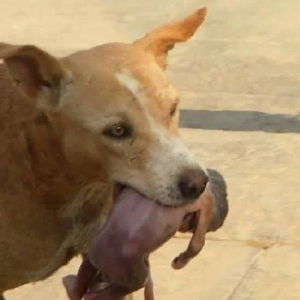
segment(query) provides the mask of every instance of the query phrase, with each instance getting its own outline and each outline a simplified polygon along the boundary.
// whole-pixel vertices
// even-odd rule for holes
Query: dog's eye
[[[104,131],[104,135],[111,138],[118,139],[128,138],[131,137],[132,133],[132,129],[130,126],[123,124],[116,124],[108,128]]]

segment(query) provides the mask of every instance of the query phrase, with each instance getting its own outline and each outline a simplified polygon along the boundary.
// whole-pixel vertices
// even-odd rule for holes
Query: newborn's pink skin
[[[77,278],[69,277],[64,279],[64,284],[71,300],[80,300],[83,296],[87,300],[119,300],[127,294],[145,287],[145,296],[146,300],[154,300],[152,284],[148,262],[149,255],[161,246],[173,236],[179,229],[183,221],[184,216],[188,213],[197,211],[201,205],[199,200],[183,207],[165,207],[153,202],[144,196],[129,188],[125,188],[118,197],[111,211],[106,224],[93,240],[90,246],[89,254],[80,267]],[[93,272],[93,265],[112,285],[100,292],[95,286],[87,293]]]
[[[160,206],[152,202],[136,192],[129,189],[124,190],[113,209],[105,226],[96,238],[91,247],[90,255],[96,268],[91,264],[88,257],[82,264],[77,277],[68,277],[63,280],[71,300],[80,300],[91,285],[93,289],[85,295],[85,300],[119,300],[127,294],[145,286],[144,294],[145,300],[154,300],[153,286],[147,261],[149,255],[169,239],[177,231],[194,233],[187,249],[174,260],[172,266],[176,269],[181,269],[194,257],[199,253],[204,245],[206,232],[218,230],[223,224],[228,214],[228,206],[226,182],[221,174],[216,170],[208,169],[209,177],[209,184],[198,200],[192,204],[178,208],[169,208]],[[95,276],[99,268],[102,275],[108,275],[112,284],[109,289],[103,289],[103,284],[99,278],[90,279]]]
[[[66,288],[67,292],[69,298],[73,300],[80,300],[84,295],[84,300],[123,300],[124,297],[131,292],[131,291],[124,287],[120,286],[116,284],[110,284],[103,282],[98,283],[93,286],[92,290],[85,293],[81,296],[77,295],[74,289],[78,282],[76,276],[72,275],[73,276],[68,276],[63,279],[63,282]]]
[[[135,291],[116,284],[111,284],[106,282],[102,282],[101,274],[93,272],[94,279],[92,280],[89,272],[93,267],[88,259],[85,259],[82,264],[79,271],[77,276],[73,275],[66,276],[63,280],[63,283],[66,289],[69,299],[74,300],[79,300],[83,298],[86,300],[125,300],[125,296]],[[144,296],[145,300],[154,300],[153,284],[149,270],[149,278],[145,287],[144,292]],[[90,287],[92,290],[88,291]]]
[[[138,289],[144,287],[149,275],[148,266],[144,261],[150,254],[161,246],[175,234],[180,227],[185,215],[190,212],[196,211],[200,204],[198,200],[192,204],[175,208],[161,206],[148,199],[130,188],[126,188],[122,192],[112,210],[106,224],[90,245],[89,258],[94,266],[109,277],[110,282],[118,283],[132,289]]]
[[[154,296],[153,283],[150,270],[149,271],[149,278],[147,283],[144,289],[144,299],[147,300],[154,300]]]
[[[77,276],[71,275],[67,276],[63,279],[63,283],[66,289],[68,296],[71,300],[80,300],[84,295],[88,289],[93,279],[96,275],[98,270],[91,264],[88,258],[89,257],[86,257],[81,264]]]

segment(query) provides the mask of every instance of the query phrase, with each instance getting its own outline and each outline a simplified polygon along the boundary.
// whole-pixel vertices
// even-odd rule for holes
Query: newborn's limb
[[[151,276],[152,275],[150,275],[147,283],[144,289],[144,299],[147,300],[154,300],[153,283]],[[128,294],[122,298],[118,299],[121,300],[133,300],[134,298],[133,294],[131,293]],[[99,282],[99,275],[102,276],[99,274],[97,277],[96,281],[98,282],[98,286],[100,285]],[[111,299],[114,300],[116,299]],[[102,300],[102,296],[101,299]]]
[[[63,283],[66,289],[67,293],[68,296],[70,300],[80,300],[88,289],[90,284],[90,283],[96,275],[97,273],[97,269],[90,263],[89,259],[85,256],[83,257],[85,257],[79,269],[78,274],[77,276],[74,275],[70,275],[63,278]]]
[[[210,231],[215,231],[223,225],[228,213],[227,189],[225,181],[222,175],[214,169],[208,169],[209,177],[209,184],[204,193],[200,196],[201,203],[199,211],[187,215],[182,224],[179,230],[181,232],[192,232],[193,235],[187,249],[174,259],[171,266],[175,269],[180,269],[186,266],[188,262],[198,254],[202,249],[205,243],[205,234]]]
[[[144,289],[144,299],[147,300],[154,300],[154,296],[153,283],[151,273],[149,269],[149,278],[147,283]]]
[[[174,259],[171,266],[175,269],[180,269],[186,266],[191,259],[198,255],[198,254],[202,249],[205,243],[205,236],[211,219],[214,203],[214,198],[211,192],[209,190],[205,192],[201,197],[202,201],[200,210],[194,216],[196,224],[195,225],[192,238],[191,239],[187,249]]]

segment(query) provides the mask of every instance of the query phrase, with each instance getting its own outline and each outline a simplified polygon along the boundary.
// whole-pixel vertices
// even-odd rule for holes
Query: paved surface
[[[111,1],[97,0],[27,0],[26,4],[16,0],[0,1],[0,40],[17,43],[35,43],[57,54],[66,54],[78,49],[110,41],[130,41],[167,20],[182,16],[204,4],[209,8],[207,21],[189,44],[177,46],[170,56],[168,74],[182,94],[182,135],[187,144],[206,165],[217,168],[227,177],[230,197],[230,212],[227,223],[218,233],[210,234],[203,252],[183,271],[175,272],[170,267],[171,259],[184,248],[188,241],[185,237],[175,238],[153,256],[152,261],[157,299],[224,300],[297,300],[300,294],[300,198],[300,120],[299,116],[300,74],[300,0],[275,1],[240,0],[146,0]],[[66,299],[60,280],[63,274],[76,270],[79,261],[74,261],[46,282],[24,287],[6,294],[9,300]],[[136,299],[143,299],[139,293]]]

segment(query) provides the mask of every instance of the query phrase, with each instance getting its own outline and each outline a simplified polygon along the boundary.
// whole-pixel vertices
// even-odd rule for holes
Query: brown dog
[[[0,294],[27,283],[45,279],[79,253],[86,253],[95,234],[103,225],[120,186],[125,186],[165,206],[180,206],[196,200],[204,190],[208,179],[207,172],[198,162],[178,138],[178,97],[174,89],[168,82],[164,73],[168,51],[178,42],[184,42],[192,36],[205,18],[206,10],[200,9],[181,21],[164,25],[131,44],[107,44],[59,59],[34,46],[16,46],[0,43],[0,58],[5,62],[0,67],[0,131],[1,135],[0,152]]]

